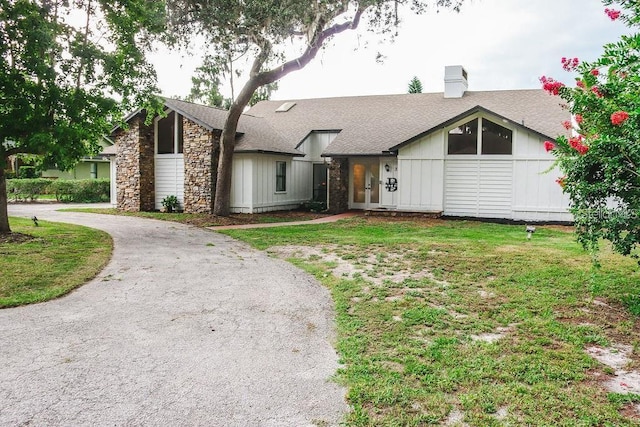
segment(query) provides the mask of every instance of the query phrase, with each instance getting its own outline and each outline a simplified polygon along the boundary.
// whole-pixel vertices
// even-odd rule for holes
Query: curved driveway
[[[0,310],[0,425],[115,426],[305,426],[337,424],[348,408],[344,401],[344,390],[330,380],[339,365],[332,345],[334,322],[329,292],[304,272],[220,234],[179,224],[136,218],[53,211],[54,205],[9,205],[9,215],[27,216],[37,215],[39,219],[76,223],[104,230],[113,236],[115,247],[112,261],[95,279],[63,298],[36,305]]]

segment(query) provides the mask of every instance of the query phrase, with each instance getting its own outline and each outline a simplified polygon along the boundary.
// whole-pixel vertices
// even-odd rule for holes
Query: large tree
[[[605,45],[603,56],[592,62],[582,62],[577,58],[562,58],[563,69],[578,73],[575,86],[567,86],[549,77],[541,77],[543,87],[552,94],[561,96],[574,116],[574,121],[565,123],[566,128],[574,131],[571,137],[558,137],[557,143],[545,142],[547,149],[553,153],[564,176],[558,178],[558,182],[569,196],[579,242],[596,257],[601,238],[611,241],[615,250],[624,255],[632,255],[640,243],[640,33],[622,36],[618,41]],[[640,4],[636,1],[627,0],[618,2],[622,10],[608,7],[603,10],[613,20],[624,20],[631,29],[640,26]],[[612,6],[613,0],[604,0],[604,6]]]
[[[111,124],[121,118],[121,114],[135,105],[151,105],[155,88],[155,71],[145,60],[144,52],[152,46],[150,36],[162,32],[166,21],[164,3],[146,0],[0,0],[0,133],[0,233],[10,233],[8,218],[5,173],[9,156],[21,154],[40,156],[48,164],[53,164],[62,169],[69,167],[87,154],[95,153],[99,148],[98,141],[109,132]]]
[[[213,56],[219,55],[219,64],[236,57],[250,57],[248,79],[231,104],[221,137],[214,203],[214,214],[227,216],[230,212],[231,166],[238,122],[244,109],[259,88],[276,82],[287,74],[303,68],[312,60],[327,41],[340,33],[357,28],[364,21],[369,28],[382,34],[388,34],[396,29],[398,22],[398,10],[402,7],[410,7],[414,13],[422,13],[430,7],[451,7],[457,10],[464,0],[231,0],[227,1],[205,0],[167,0],[173,32],[179,40],[189,40],[193,34],[202,35]]]

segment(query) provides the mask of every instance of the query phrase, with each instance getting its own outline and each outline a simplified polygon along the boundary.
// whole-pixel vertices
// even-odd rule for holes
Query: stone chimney
[[[466,71],[461,65],[456,65],[454,66],[445,66],[445,78],[444,76],[445,85],[444,98],[461,98],[466,90],[468,89],[468,80]]]

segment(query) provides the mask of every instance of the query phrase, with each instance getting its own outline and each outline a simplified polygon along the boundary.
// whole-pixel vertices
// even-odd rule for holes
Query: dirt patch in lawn
[[[0,234],[0,244],[10,243],[13,244],[17,244],[27,242],[35,239],[33,236],[25,234],[19,233],[9,233],[7,234]]]
[[[354,246],[327,245],[322,247],[298,246],[279,246],[270,248],[269,253],[285,259],[290,258],[299,258],[311,263],[324,263],[329,265],[333,275],[339,278],[353,279],[359,277],[370,282],[374,285],[381,286],[388,283],[395,284],[400,284],[410,280],[417,280],[428,279],[436,283],[446,285],[446,282],[437,280],[431,272],[425,269],[416,270],[411,267],[411,263],[407,259],[407,254],[413,250],[408,248],[400,253],[392,250],[371,248],[366,251]]]

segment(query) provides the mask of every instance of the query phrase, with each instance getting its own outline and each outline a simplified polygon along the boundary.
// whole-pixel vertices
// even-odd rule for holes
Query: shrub
[[[179,203],[178,198],[174,195],[170,195],[163,198],[162,203],[161,201],[163,207],[165,208],[166,212],[170,213],[175,211],[178,209]]]
[[[7,180],[7,195],[11,200],[18,201],[33,201],[37,199],[39,195],[46,194],[46,190],[51,182],[49,179],[39,178],[32,179],[15,179]]]
[[[57,201],[64,202],[90,203],[97,202],[106,202],[110,200],[110,181],[106,179],[67,180],[59,180],[51,181],[48,191],[55,196]]]
[[[35,179],[38,175],[36,171],[36,167],[34,166],[20,166],[18,172],[18,178],[21,179]]]

